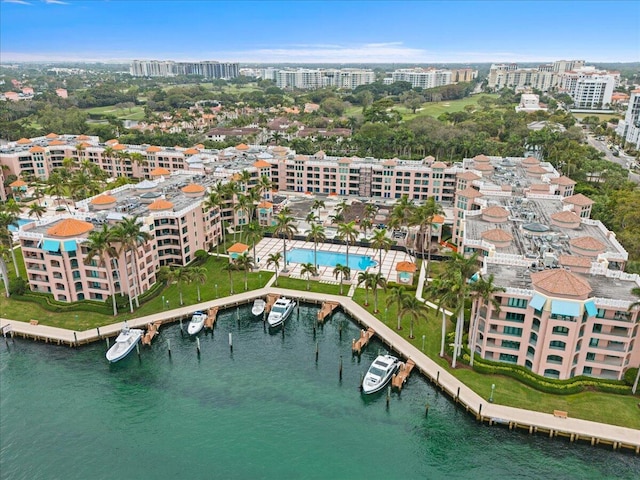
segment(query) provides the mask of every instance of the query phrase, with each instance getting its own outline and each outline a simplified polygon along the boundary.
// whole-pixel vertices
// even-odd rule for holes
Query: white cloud
[[[3,0],[3,3],[10,3],[24,5],[31,5],[31,3],[23,0]]]
[[[70,5],[68,4],[70,3],[59,0],[45,0],[43,1],[47,4],[66,5]]]

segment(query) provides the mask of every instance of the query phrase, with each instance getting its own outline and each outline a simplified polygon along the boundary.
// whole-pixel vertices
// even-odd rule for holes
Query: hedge
[[[534,373],[522,366],[490,361],[476,356],[474,360],[474,364],[473,369],[479,373],[486,374],[497,374],[511,377],[535,389],[546,393],[564,395],[580,393],[588,388],[592,388],[601,392],[619,394],[631,394],[631,388],[623,381],[610,380],[594,378],[586,376],[579,376],[564,380],[552,379],[538,375]],[[465,350],[462,356],[463,361],[468,364],[470,360],[469,352]]]

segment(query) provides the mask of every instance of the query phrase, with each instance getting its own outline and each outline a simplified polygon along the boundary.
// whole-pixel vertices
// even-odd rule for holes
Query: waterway
[[[214,334],[200,335],[201,353],[198,358],[194,339],[181,336],[178,324],[163,327],[152,348],[146,347],[111,366],[105,359],[106,344],[101,342],[75,349],[16,339],[7,346],[0,340],[0,479],[209,479],[361,479],[454,479],[458,478],[633,479],[640,471],[640,457],[611,450],[480,424],[417,374],[412,375],[401,394],[393,393],[387,409],[385,393],[363,398],[358,389],[360,378],[383,345],[374,341],[358,360],[350,355],[351,339],[358,335],[358,327],[340,312],[314,335],[313,320],[318,307],[304,306],[287,323],[284,338],[280,330],[270,331],[245,308],[221,312]],[[343,360],[343,379],[339,379],[340,356]],[[229,348],[229,332],[233,333],[233,353]]]

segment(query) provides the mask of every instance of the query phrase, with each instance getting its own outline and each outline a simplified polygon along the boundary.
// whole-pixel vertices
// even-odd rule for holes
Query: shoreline
[[[125,322],[132,328],[146,327],[153,322],[170,323],[190,317],[193,311],[214,307],[227,308],[248,303],[258,297],[264,297],[269,293],[275,293],[306,302],[320,304],[325,301],[335,301],[359,325],[373,328],[379,339],[406,359],[414,360],[418,371],[433,384],[448,395],[481,423],[508,425],[510,430],[518,428],[528,430],[530,434],[543,433],[551,437],[568,437],[571,442],[578,441],[589,442],[593,445],[611,445],[614,450],[621,449],[631,450],[640,455],[640,430],[574,418],[558,417],[550,414],[490,403],[467,386],[413,345],[348,297],[270,287],[263,288],[134,319]],[[95,329],[79,332],[43,325],[33,325],[29,323],[0,318],[0,328],[4,330],[10,325],[6,333],[12,337],[16,335],[59,345],[68,345],[73,347],[98,341],[117,335],[124,325],[123,321]]]

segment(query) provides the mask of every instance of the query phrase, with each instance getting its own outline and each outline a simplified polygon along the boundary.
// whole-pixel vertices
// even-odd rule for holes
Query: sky
[[[349,1],[327,0],[252,1],[92,0],[0,0],[0,62],[26,61],[126,61],[137,59],[236,61],[242,63],[427,63],[532,62],[566,59],[583,59],[589,62],[640,62],[640,0],[588,1],[521,0],[483,1]]]

